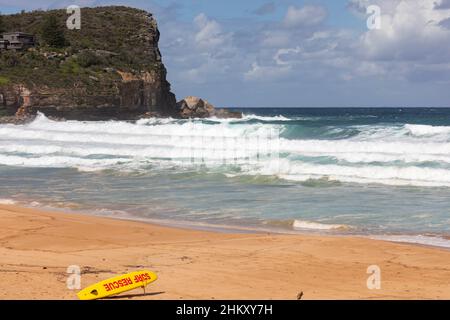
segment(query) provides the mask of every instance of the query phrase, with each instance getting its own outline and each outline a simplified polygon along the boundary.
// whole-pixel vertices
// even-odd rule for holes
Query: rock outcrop
[[[189,96],[176,103],[178,108],[180,117],[185,118],[205,118],[209,117],[226,118],[241,118],[243,113],[231,111],[226,109],[217,109],[211,104],[206,100],[193,96]]]

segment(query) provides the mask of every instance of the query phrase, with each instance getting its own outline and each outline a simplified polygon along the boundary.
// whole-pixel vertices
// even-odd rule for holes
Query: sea
[[[450,109],[443,108],[241,108],[243,119],[192,119],[152,118],[135,121],[53,121],[40,113],[32,123],[20,125],[0,124],[0,204],[12,204],[85,214],[135,220],[196,229],[211,229],[226,232],[260,232],[318,234],[366,237],[450,248]]]

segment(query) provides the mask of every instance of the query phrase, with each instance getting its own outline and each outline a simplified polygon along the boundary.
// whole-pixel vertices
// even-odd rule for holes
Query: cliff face
[[[156,22],[150,13],[140,10],[123,7],[82,8],[82,30],[64,30],[68,45],[57,49],[46,46],[40,40],[41,25],[48,15],[55,15],[63,26],[68,16],[64,10],[42,11],[12,15],[3,17],[7,31],[26,31],[36,35],[39,45],[35,48],[24,51],[0,51],[0,116],[11,115],[25,116],[40,111],[49,116],[75,120],[135,119],[145,115],[177,115],[176,97],[170,90],[170,85],[166,79],[166,69],[162,62],[158,47],[159,33]]]

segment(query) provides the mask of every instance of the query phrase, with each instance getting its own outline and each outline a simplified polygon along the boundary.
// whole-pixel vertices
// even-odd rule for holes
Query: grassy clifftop
[[[119,70],[133,73],[152,70],[166,72],[160,60],[158,47],[159,33],[155,21],[149,13],[141,10],[119,6],[110,7],[82,8],[81,15],[81,30],[70,30],[66,28],[66,21],[69,16],[65,10],[37,11],[3,16],[3,30],[8,31],[20,31],[30,33],[36,36],[38,44],[36,48],[17,52],[5,51],[0,54],[0,86],[13,83],[23,83],[30,87],[41,86],[64,88],[85,86],[87,90],[100,90],[106,94],[114,87],[113,82],[118,80],[121,76],[113,70]],[[56,48],[47,45],[44,40],[43,27],[45,21],[50,15],[55,17],[66,39],[66,45]]]

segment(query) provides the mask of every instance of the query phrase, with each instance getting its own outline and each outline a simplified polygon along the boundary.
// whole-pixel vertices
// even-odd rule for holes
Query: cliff
[[[178,112],[175,96],[170,90],[170,85],[166,78],[166,70],[158,47],[159,33],[156,22],[151,13],[127,7],[108,7],[86,8],[81,9],[81,30],[68,30],[65,26],[68,15],[65,10],[40,11],[2,16],[5,31],[22,31],[36,36],[37,44],[34,48],[22,51],[0,50],[0,116],[16,115],[22,118],[40,111],[51,117],[81,120],[97,120],[114,119],[129,120],[151,115],[162,116],[176,116]],[[54,16],[64,33],[65,45],[55,48],[44,42],[43,26],[50,15]]]

